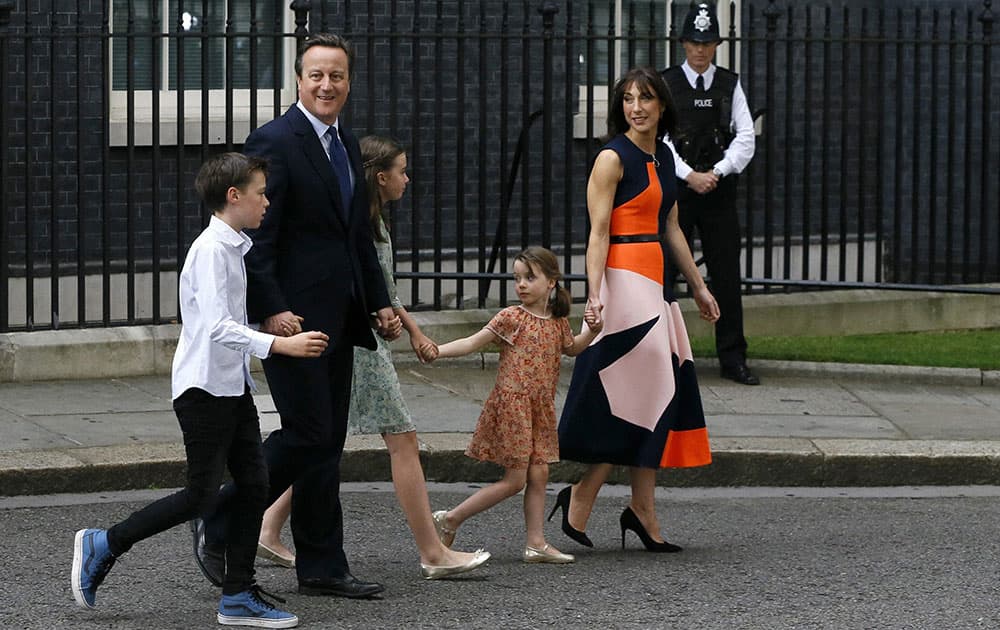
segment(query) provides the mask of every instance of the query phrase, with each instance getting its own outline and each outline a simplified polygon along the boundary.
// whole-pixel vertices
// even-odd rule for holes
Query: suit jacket
[[[270,203],[260,228],[250,233],[254,243],[246,258],[248,281],[248,315],[251,322],[261,322],[269,316],[289,309],[304,318],[303,330],[319,330],[331,336],[328,351],[345,344],[375,349],[375,341],[369,321],[369,314],[390,304],[388,295],[374,245],[368,215],[368,199],[358,139],[341,125],[341,137],[354,170],[356,186],[346,222],[338,182],[328,157],[308,119],[294,104],[284,115],[253,131],[244,145],[244,153],[269,160],[266,194]]]

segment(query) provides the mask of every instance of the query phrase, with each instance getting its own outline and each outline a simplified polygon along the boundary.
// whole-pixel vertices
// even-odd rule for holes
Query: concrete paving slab
[[[31,450],[66,447],[70,444],[56,434],[26,419],[6,411],[0,410],[0,427],[2,427],[2,439],[0,439],[0,452],[23,450]]]
[[[909,437],[915,439],[981,439],[985,440],[1000,439],[1000,410],[970,401],[947,403],[919,400],[890,403],[871,403],[874,410],[880,415],[895,425]]]
[[[727,381],[713,381],[702,384],[702,389],[711,391],[723,404],[728,405],[730,413],[749,414],[764,414],[778,416],[789,415],[842,416],[872,416],[876,415],[864,402],[835,383],[828,383],[790,378],[769,386],[749,387]]]
[[[65,440],[64,446],[101,446],[119,444],[155,442],[181,442],[181,433],[173,411],[152,411],[147,413],[137,412],[113,413],[85,413],[78,415],[32,416],[31,421]]]
[[[975,400],[989,407],[1000,410],[1000,387],[996,388],[990,387],[979,387],[975,388],[967,388],[963,389],[969,399]]]
[[[482,400],[457,393],[450,383],[443,385],[438,381],[425,379],[421,374],[401,369],[400,374],[401,390],[419,434],[445,432],[472,432],[482,409]]]
[[[776,437],[793,437],[806,438],[829,437],[872,438],[901,438],[906,437],[899,429],[886,419],[875,416],[833,416],[797,414],[789,415],[755,414],[720,414],[707,417],[706,422],[711,436]]]
[[[968,400],[970,392],[984,389],[980,387],[971,387],[940,385],[886,382],[877,383],[841,382],[840,386],[862,400],[869,402],[879,402],[894,403],[898,402],[933,403],[961,403]]]
[[[836,380],[855,380],[869,382],[921,383],[977,386],[982,384],[983,374],[981,370],[973,368],[944,368],[917,366],[871,365],[832,363],[817,363],[790,361],[751,360],[751,366],[763,376],[772,376],[803,375]]]
[[[35,381],[23,383],[0,383],[0,407],[22,416],[35,416],[114,412],[138,412],[172,410],[169,388],[161,395],[154,395],[131,385],[130,379],[111,379],[107,380],[69,381]]]

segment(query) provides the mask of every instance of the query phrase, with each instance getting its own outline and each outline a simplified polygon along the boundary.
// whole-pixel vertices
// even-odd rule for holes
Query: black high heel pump
[[[554,506],[548,517],[548,521],[551,521],[557,509],[562,508],[562,522],[561,527],[563,532],[569,537],[578,543],[587,547],[593,547],[594,545],[585,532],[580,531],[571,526],[568,519],[568,512],[570,504],[571,494],[571,486],[568,486],[559,492]]]
[[[637,534],[647,551],[658,553],[673,553],[682,551],[682,547],[673,544],[665,541],[661,542],[653,540],[643,526],[636,514],[632,511],[629,506],[621,513],[620,520],[622,543],[622,549],[625,549],[625,534],[626,530],[631,530]]]

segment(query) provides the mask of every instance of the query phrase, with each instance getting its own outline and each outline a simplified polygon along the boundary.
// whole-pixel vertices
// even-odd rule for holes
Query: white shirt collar
[[[327,131],[331,126],[321,121],[313,114],[307,110],[300,100],[295,103],[298,108],[306,117],[314,129],[318,137],[322,138]],[[332,126],[336,128],[339,135],[339,116]]]
[[[252,241],[246,234],[241,231],[236,231],[224,221],[213,214],[210,218],[208,228],[213,234],[217,235],[219,241],[225,244],[239,249],[241,257],[249,251],[252,246]]]
[[[695,88],[698,73],[685,61],[682,65],[682,67],[690,85]],[[710,63],[709,67],[705,71],[702,75],[704,78],[705,89],[708,90],[712,83],[714,77],[716,66]]]

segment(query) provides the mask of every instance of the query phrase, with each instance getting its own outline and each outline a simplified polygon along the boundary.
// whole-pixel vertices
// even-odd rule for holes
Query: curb
[[[814,487],[995,484],[1000,477],[1000,441],[940,441],[773,438],[720,438],[713,440],[713,463],[703,468],[660,470],[656,483],[665,487],[731,487],[735,486]],[[90,492],[179,487],[185,483],[186,467],[182,444],[163,444],[136,446],[117,446],[1,454],[0,459],[0,486],[5,496]],[[421,439],[421,460],[429,482],[494,482],[502,472],[498,466],[472,460],[463,454],[470,435],[463,433],[422,434]],[[342,481],[391,481],[389,458],[377,435],[349,437],[341,466]],[[581,463],[564,462],[552,465],[549,478],[553,482],[576,482],[586,467]],[[617,484],[628,484],[628,468],[616,467],[608,481]]]

